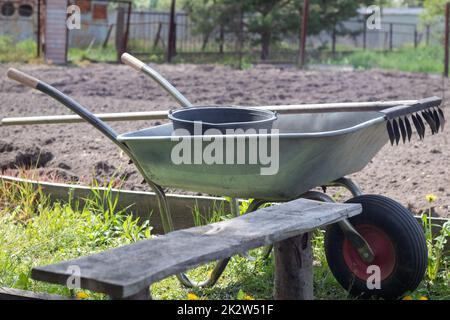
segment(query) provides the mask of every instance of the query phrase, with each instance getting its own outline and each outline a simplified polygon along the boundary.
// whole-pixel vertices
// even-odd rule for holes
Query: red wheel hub
[[[366,281],[372,272],[367,273],[369,265],[377,265],[380,269],[381,281],[389,277],[393,272],[396,262],[396,258],[395,249],[392,242],[386,233],[380,229],[372,225],[366,224],[361,224],[354,227],[368,243],[374,253],[374,259],[370,264],[363,261],[357,251],[346,238],[344,241],[343,246],[343,252],[344,260],[350,270],[360,279]]]

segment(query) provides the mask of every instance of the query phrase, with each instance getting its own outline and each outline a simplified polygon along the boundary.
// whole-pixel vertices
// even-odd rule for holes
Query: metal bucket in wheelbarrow
[[[207,130],[214,129],[218,130],[221,134],[235,133],[235,130],[241,129],[245,131],[252,129],[256,131],[255,133],[259,132],[264,129],[268,131],[272,128],[274,122],[277,118],[276,113],[272,111],[253,108],[231,107],[217,107],[212,106],[208,107],[192,107],[175,110],[170,111],[168,117],[172,120],[174,130],[185,129],[192,135],[204,135]]]

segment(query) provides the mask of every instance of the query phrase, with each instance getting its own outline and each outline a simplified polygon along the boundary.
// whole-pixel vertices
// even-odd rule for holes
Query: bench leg
[[[308,233],[276,243],[274,247],[275,263],[274,298],[278,300],[313,300],[313,261],[311,245],[311,234]]]

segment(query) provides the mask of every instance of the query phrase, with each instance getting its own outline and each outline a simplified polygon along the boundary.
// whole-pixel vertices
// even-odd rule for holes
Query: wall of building
[[[22,41],[28,39],[36,39],[37,33],[37,16],[36,12],[37,8],[37,0],[24,0],[18,1],[4,0],[0,0],[0,36],[6,36],[11,37],[14,42]]]

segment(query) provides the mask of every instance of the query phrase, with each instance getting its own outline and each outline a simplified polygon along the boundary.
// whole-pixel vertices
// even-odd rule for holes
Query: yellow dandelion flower
[[[428,297],[424,296],[422,296],[418,299],[421,300],[429,300]]]
[[[431,203],[437,200],[437,196],[433,194],[427,194],[425,197],[428,202]]]
[[[413,300],[412,296],[408,295],[402,298],[404,299],[401,300]]]
[[[243,300],[255,300],[254,297],[250,296],[252,295],[245,294],[243,298]]]
[[[189,301],[190,300],[199,300],[199,298],[196,294],[192,293],[188,293],[187,297]]]
[[[88,299],[89,297],[89,295],[87,293],[83,292],[78,292],[76,295],[77,298],[80,299]]]

